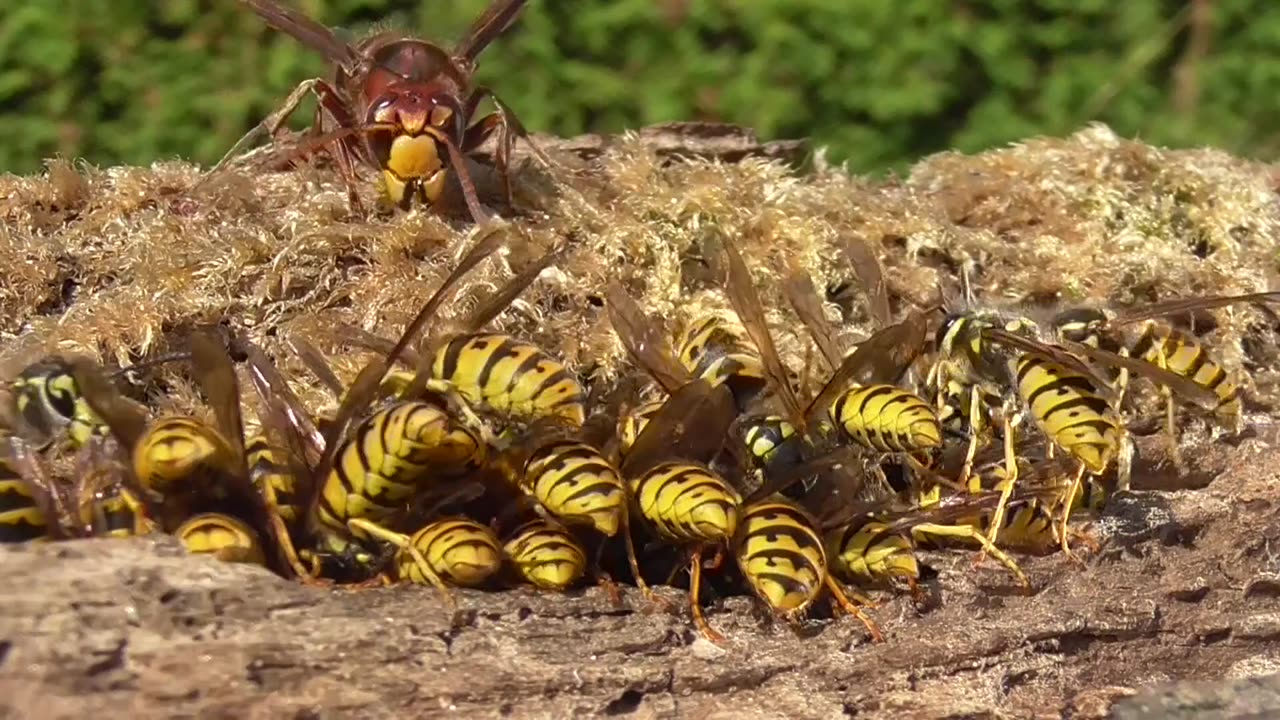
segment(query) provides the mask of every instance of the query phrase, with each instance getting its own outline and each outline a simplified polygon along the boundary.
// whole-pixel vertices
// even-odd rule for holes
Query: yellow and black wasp
[[[1068,498],[1077,494],[1086,474],[1099,477],[1115,465],[1120,489],[1128,488],[1133,446],[1120,415],[1112,385],[1081,357],[1100,364],[1140,374],[1201,399],[1212,393],[1184,377],[1142,361],[1078,343],[1055,345],[1046,341],[1042,328],[1028,317],[990,309],[968,307],[950,311],[937,332],[937,359],[930,373],[930,383],[938,392],[941,406],[943,393],[963,394],[967,399],[960,404],[968,411],[969,447],[959,482],[966,483],[977,448],[983,441],[985,429],[993,424],[992,409],[997,407],[1005,460],[1004,502],[999,503],[988,532],[988,540],[1003,526],[1005,506],[1018,475],[1015,429],[1029,417],[1055,449],[1062,450],[1077,463],[1076,475],[1068,487]],[[1065,503],[1060,536],[1064,553],[1073,558],[1067,539]]]
[[[1280,299],[1280,290],[1236,295],[1204,296],[1170,299],[1122,311],[1110,311],[1095,307],[1070,308],[1053,316],[1050,324],[1058,341],[1067,344],[1073,343],[1140,360],[1189,380],[1213,394],[1212,400],[1206,397],[1199,401],[1229,430],[1239,432],[1243,419],[1243,407],[1239,383],[1195,336],[1160,319],[1170,315],[1212,309],[1240,303],[1274,302]],[[1175,461],[1179,458],[1176,430],[1176,398],[1181,397],[1166,385],[1160,385],[1166,404],[1166,429]],[[1119,401],[1123,400],[1129,383],[1130,369],[1109,367]]]
[[[757,596],[775,613],[791,621],[798,619],[826,588],[840,607],[863,622],[875,642],[883,641],[883,637],[877,625],[851,600],[829,572],[826,546],[814,517],[796,502],[776,495],[745,506],[733,543],[735,556],[741,573]]]
[[[505,241],[505,235],[491,230],[481,236],[407,327],[388,354],[374,356],[344,393],[334,418],[322,433],[264,353],[244,340],[254,384],[264,402],[264,415],[284,437],[283,447],[296,482],[287,489],[299,498],[301,551],[293,553],[291,562],[304,578],[327,574],[368,577],[376,572],[383,555],[377,545],[388,537],[370,534],[371,526],[396,534],[386,525],[405,518],[411,505],[428,495],[449,493],[486,462],[490,450],[487,432],[458,395],[427,392],[385,398],[368,416],[364,413],[378,398],[388,372],[405,349],[451,295],[465,275]],[[507,303],[515,294],[507,291]]]
[[[502,569],[504,556],[501,542],[490,527],[465,517],[443,517],[428,523],[410,535],[395,532],[362,518],[352,519],[351,524],[368,536],[388,543],[398,548],[393,561],[394,577],[416,584],[435,586],[441,593],[450,607],[456,605],[448,587],[477,587],[486,583]]]
[[[570,587],[584,575],[587,569],[587,551],[567,527],[556,521],[544,518],[537,518],[523,524],[509,534],[503,544],[503,551],[507,561],[524,581],[542,590],[562,591]]]
[[[176,533],[181,529],[202,552],[217,552],[216,542],[229,543],[226,557],[252,556],[254,548],[271,547],[266,565],[282,575],[290,575],[290,566],[276,549],[289,544],[288,532],[251,482],[247,465],[239,386],[234,366],[223,339],[217,330],[199,329],[191,334],[191,356],[193,373],[217,422],[212,426],[194,416],[170,415],[148,420],[146,411],[124,398],[101,369],[90,361],[80,360],[73,363],[73,374],[88,403],[107,423],[127,460],[126,497],[138,501],[163,532]],[[203,515],[201,532],[188,524],[192,517]]]
[[[20,438],[0,437],[0,543],[21,543],[62,536],[63,532],[60,521],[67,513],[66,502],[55,485],[36,450]]]
[[[16,430],[23,439],[40,447],[47,446],[59,437],[65,437],[72,448],[78,449],[88,444],[92,439],[105,437],[110,433],[107,425],[84,399],[72,374],[70,357],[52,354],[26,366],[10,384],[11,399],[9,411],[16,423]],[[112,377],[160,364],[188,358],[188,353],[170,353],[114,371]]]
[[[927,459],[940,450],[942,434],[940,423],[927,402],[909,391],[889,383],[900,378],[922,350],[925,331],[923,314],[911,314],[903,324],[886,326],[849,355],[837,356],[836,344],[816,317],[816,297],[806,297],[810,287],[792,277],[787,286],[793,307],[808,308],[800,313],[837,372],[806,409],[786,386],[760,304],[745,263],[732,244],[725,243],[729,260],[728,292],[735,307],[762,352],[772,385],[795,426],[819,427],[819,444],[830,440],[821,436],[822,423],[836,422],[843,430],[842,440],[853,440],[859,448],[875,452],[896,452],[915,462],[916,471],[937,478],[918,457]],[[853,548],[864,562],[867,555],[883,553],[884,567],[893,571],[896,562],[914,574],[915,560],[901,536],[879,530],[870,515],[861,527],[840,526],[840,542],[833,547],[848,558]],[[854,507],[858,499],[856,489],[864,480],[847,468],[844,472],[827,472],[802,495],[806,503],[821,506],[824,519],[842,514],[841,507]],[[805,466],[809,450],[785,458],[789,467],[777,467],[770,482],[751,496],[750,501],[779,486],[778,478],[795,477]],[[921,519],[919,531],[973,536],[973,529],[964,525],[953,526]],[[988,541],[982,545],[1010,569],[1011,574],[1027,589],[1031,586],[1015,562]],[[883,381],[864,384],[851,382],[858,374],[869,370]],[[881,564],[881,558],[865,564],[867,568]],[[887,301],[872,303],[876,307],[887,307]],[[825,407],[828,418],[819,416]]]
[[[712,642],[723,643],[725,638],[712,628],[701,611],[700,596],[703,553],[716,548],[718,559],[734,538],[740,521],[742,499],[738,490],[709,464],[725,444],[734,416],[734,400],[726,387],[700,378],[679,387],[650,419],[621,464],[621,473],[628,483],[634,512],[661,541],[684,548],[688,556],[691,614],[701,634]],[[634,568],[637,584],[647,597],[653,598],[638,567]]]

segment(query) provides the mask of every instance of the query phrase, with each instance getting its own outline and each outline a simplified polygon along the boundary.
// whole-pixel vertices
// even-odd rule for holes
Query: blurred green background
[[[716,119],[752,125],[766,138],[812,136],[858,173],[900,169],[922,155],[948,148],[974,151],[1038,134],[1065,134],[1092,120],[1106,121],[1121,134],[1173,146],[1211,145],[1269,160],[1280,147],[1280,1],[1266,0],[532,0],[516,28],[481,56],[480,80],[494,87],[531,129],[567,134],[618,129],[677,119]],[[48,155],[78,156],[97,164],[144,163],[176,155],[211,164],[301,80],[327,71],[319,56],[266,26],[234,0],[13,0],[0,11],[0,171],[35,172]],[[293,5],[324,22],[359,32],[385,21],[450,44],[486,4],[486,0],[291,0]],[[309,101],[293,124],[303,128],[311,116]]]

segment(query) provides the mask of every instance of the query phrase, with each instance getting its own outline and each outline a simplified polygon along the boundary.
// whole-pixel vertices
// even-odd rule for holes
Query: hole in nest
[[[604,711],[605,715],[621,715],[633,713],[638,707],[643,697],[643,693],[634,689],[629,689],[619,697],[608,703]]]
[[[1193,254],[1202,259],[1209,257],[1215,250],[1211,245],[1207,237],[1203,235],[1199,235],[1192,244],[1191,249]]]

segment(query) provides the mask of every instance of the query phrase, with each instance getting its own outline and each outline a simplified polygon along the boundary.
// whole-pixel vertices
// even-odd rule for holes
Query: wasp
[[[383,539],[369,534],[368,526],[379,526],[400,515],[406,505],[434,487],[452,484],[484,464],[490,450],[489,434],[456,394],[424,393],[390,398],[368,414],[393,363],[472,269],[504,243],[506,236],[493,230],[483,233],[406,328],[387,356],[376,356],[342,392],[342,400],[332,421],[321,431],[270,360],[253,343],[242,341],[251,369],[251,377],[265,409],[264,416],[283,437],[285,465],[293,470],[292,483],[266,482],[296,497],[303,546],[302,552],[286,552],[296,572],[306,578],[317,578],[328,560],[340,572],[368,573],[381,557],[363,546],[362,541]]]
[[[467,405],[505,422],[530,423],[543,418],[557,419],[574,426],[582,426],[587,418],[586,392],[580,380],[562,363],[537,345],[509,335],[481,331],[483,327],[499,314],[553,262],[563,250],[561,246],[552,249],[518,273],[464,318],[437,336],[426,341],[427,351],[421,354],[407,350],[407,343],[393,343],[366,333],[349,341],[381,353],[392,350],[414,368],[412,375],[404,375],[389,384],[398,397],[411,397],[426,390],[459,396]]]
[[[787,373],[774,344],[758,293],[742,256],[732,242],[724,242],[727,265],[726,293],[761,356],[766,377],[793,433],[782,441],[791,443],[789,463],[793,468],[822,451],[851,442],[857,447],[875,453],[923,455],[941,446],[942,426],[926,401],[895,384],[923,349],[925,331],[924,314],[912,314],[902,323],[881,328],[851,353],[839,356],[836,344],[814,317],[816,299],[796,293],[805,289],[793,269],[788,287],[794,306],[805,308],[810,330],[830,355],[827,359],[837,369],[816,396],[804,406],[788,383]],[[834,496],[844,503],[853,500],[862,478],[846,469],[829,476],[823,487],[830,496],[822,502],[829,505]],[[755,500],[786,489],[773,478],[752,495]],[[775,477],[790,475],[775,471]]]
[[[503,552],[509,563],[514,566],[523,579],[538,588],[546,590],[561,591],[570,587],[582,577],[587,568],[586,551],[570,531],[563,525],[555,521],[541,518],[529,521],[513,530],[504,543]]]
[[[254,485],[248,468],[239,384],[229,351],[219,330],[201,328],[192,332],[190,354],[194,376],[214,414],[213,426],[193,416],[171,415],[148,420],[146,411],[123,397],[97,364],[84,360],[73,364],[73,373],[88,403],[104,418],[119,446],[127,467],[125,491],[142,504],[148,521],[154,520],[162,531],[174,533],[194,516],[211,513],[232,518],[207,532],[191,530],[198,546],[216,553],[215,543],[228,542],[226,557],[239,557],[247,542],[237,530],[229,527],[233,521],[244,524],[269,552],[266,565],[276,573],[288,576],[296,569],[290,560],[291,540],[286,526]]]
[[[32,448],[19,438],[0,438],[0,543],[21,543],[57,536],[59,515],[58,492],[51,482],[43,464]]]
[[[840,607],[864,623],[876,643],[882,641],[883,637],[877,625],[850,600],[829,573],[825,546],[815,519],[797,503],[780,497],[774,497],[745,506],[733,545],[739,569],[757,596],[774,612],[790,620],[798,619],[826,587]]]
[[[120,453],[115,440],[109,436],[95,439],[81,449],[76,458],[76,474],[78,478],[75,487],[76,509],[75,515],[79,522],[78,534],[93,537],[125,538],[152,533],[156,528],[154,522],[149,518],[145,503],[128,487],[126,465],[120,461]]]
[[[515,137],[526,139],[540,158],[546,161],[513,112],[490,89],[473,84],[478,55],[517,20],[525,0],[494,0],[452,49],[395,31],[379,32],[353,45],[343,41],[329,28],[275,0],[244,0],[244,4],[270,25],[325,56],[335,66],[331,81],[314,78],[299,84],[282,105],[233,147],[219,166],[266,131],[274,135],[309,93],[316,96],[318,103],[313,146],[329,145],[341,173],[351,184],[357,163],[380,172],[384,194],[403,209],[419,202],[439,207],[450,172],[456,174],[472,219],[479,225],[487,219],[466,166],[466,157],[496,133],[497,142],[496,165],[508,203],[511,198],[509,174],[510,157]],[[497,111],[475,120],[480,105],[486,97],[493,101]],[[356,203],[353,186],[349,194]]]
[[[73,376],[69,359],[60,355],[52,355],[40,359],[26,366],[10,384],[12,396],[10,409],[17,422],[17,430],[24,439],[40,447],[48,446],[59,435],[65,437],[74,449],[82,448],[95,438],[102,438],[109,435],[108,426],[83,397]],[[173,361],[187,359],[190,354],[181,352],[162,355],[113,372],[112,377]]]
[[[1243,421],[1243,406],[1239,384],[1204,345],[1191,334],[1159,319],[1177,313],[1216,308],[1244,302],[1274,302],[1280,299],[1280,290],[1236,295],[1208,296],[1170,299],[1125,311],[1114,312],[1094,307],[1071,308],[1058,313],[1049,322],[1058,341],[1138,359],[1186,379],[1212,393],[1202,404],[1229,429],[1238,432]],[[1160,385],[1166,404],[1166,429],[1175,462],[1180,462],[1176,430],[1176,394],[1168,385]],[[1123,401],[1129,382],[1129,367],[1110,368],[1118,402]]]
[[[261,540],[256,531],[246,523],[232,516],[219,513],[201,513],[191,517],[177,527],[173,533],[191,554],[210,554],[222,561],[266,565],[266,557]]]
[[[352,525],[368,535],[389,543],[399,548],[394,559],[395,577],[417,584],[429,584],[437,588],[451,607],[457,606],[448,587],[475,587],[483,584],[501,570],[504,556],[500,541],[489,527],[465,517],[447,517],[430,522],[411,535],[397,533],[363,519],[352,519]]]

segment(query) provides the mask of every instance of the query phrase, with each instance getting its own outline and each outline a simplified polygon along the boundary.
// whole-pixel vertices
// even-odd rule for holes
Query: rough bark
[[[723,651],[693,633],[679,591],[666,590],[674,609],[652,609],[631,589],[616,608],[597,587],[560,597],[526,590],[458,592],[459,610],[452,617],[434,591],[413,586],[360,590],[310,588],[284,581],[262,570],[185,556],[172,540],[80,541],[6,549],[0,556],[8,582],[0,590],[0,688],[5,717],[81,717],[92,711],[148,717],[466,717],[555,718],[577,716],[748,718],[1053,717],[1237,717],[1276,706],[1277,680],[1258,677],[1279,670],[1280,580],[1268,541],[1280,528],[1273,502],[1280,466],[1274,430],[1236,445],[1220,443],[1191,452],[1190,476],[1211,478],[1206,488],[1144,491],[1116,500],[1094,531],[1107,542],[1082,570],[1058,555],[1025,560],[1038,592],[1029,597],[1017,595],[994,562],[975,570],[967,552],[931,554],[941,603],[922,613],[900,596],[874,611],[888,639],[874,646],[854,619],[812,622],[799,631],[763,618],[743,596],[710,604],[709,618],[731,641]],[[1167,683],[1214,680],[1219,683],[1145,689]],[[1159,482],[1151,467],[1142,483]]]

